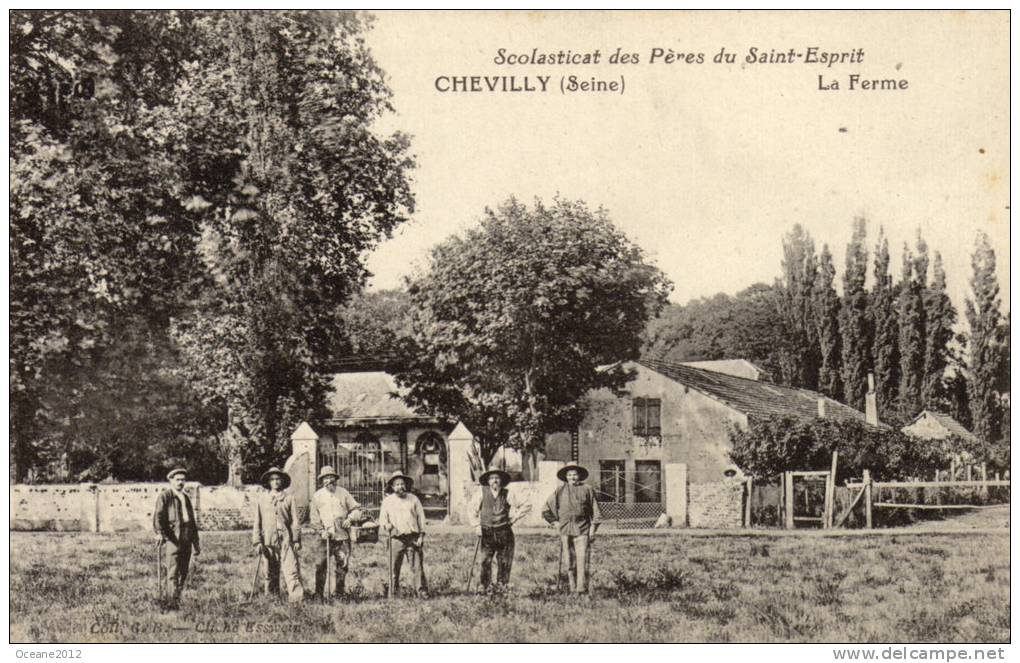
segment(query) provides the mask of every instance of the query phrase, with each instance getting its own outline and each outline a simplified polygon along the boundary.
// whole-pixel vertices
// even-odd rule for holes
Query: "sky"
[[[833,252],[839,277],[854,217],[867,218],[870,249],[881,226],[889,236],[894,274],[898,279],[903,243],[914,243],[917,231],[944,260],[950,294],[961,314],[971,272],[970,260],[978,230],[988,234],[996,250],[1004,308],[1009,308],[1009,16],[1002,12],[823,13],[687,12],[380,12],[366,40],[387,76],[396,112],[379,124],[379,130],[409,132],[418,166],[413,176],[417,207],[414,218],[368,257],[372,289],[398,287],[404,277],[425,266],[430,247],[478,222],[484,210],[513,195],[524,200],[560,196],[607,208],[611,219],[674,281],[674,303],[721,292],[732,294],[758,281],[771,282],[780,274],[783,234],[799,223]],[[437,77],[474,75],[527,77],[549,76],[548,92],[451,93],[437,91]],[[599,65],[508,65],[495,62],[500,48],[508,53],[601,51]],[[560,77],[622,81],[623,93],[560,93]],[[801,53],[800,62],[769,64],[744,61],[751,48]],[[906,90],[847,90],[852,74],[864,79],[907,80]],[[811,47],[850,54],[833,66],[802,61]],[[663,61],[668,52],[704,54],[705,64]],[[609,64],[606,59],[617,50],[639,55],[639,64]],[[738,56],[733,64],[711,62],[721,47]],[[654,48],[664,55],[649,63]]]

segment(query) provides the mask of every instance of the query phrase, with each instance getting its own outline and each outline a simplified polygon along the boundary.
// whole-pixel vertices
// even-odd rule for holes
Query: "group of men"
[[[260,495],[255,504],[251,543],[266,565],[265,592],[278,594],[282,585],[290,602],[302,602],[306,594],[300,570],[301,524],[295,501],[287,491],[291,479],[283,470],[272,466],[260,479],[268,491]],[[309,507],[309,524],[317,539],[314,595],[319,598],[343,595],[352,552],[351,528],[366,520],[362,507],[339,483],[340,476],[329,466],[322,467],[318,475],[319,489],[313,494]],[[495,468],[479,476],[480,491],[473,498],[469,512],[477,536],[476,553],[481,549],[480,583],[482,591],[503,590],[509,585],[515,546],[513,527],[529,511],[508,488],[510,474]],[[594,489],[584,484],[589,471],[573,463],[560,469],[557,476],[562,482],[545,503],[541,517],[560,532],[560,563],[567,558],[571,592],[587,593],[591,546],[601,519]],[[405,561],[411,566],[411,590],[419,596],[426,592],[424,565],[425,513],[420,500],[412,493],[413,479],[397,470],[388,478],[377,524],[387,538],[389,577],[387,587],[392,597],[399,591],[401,570]],[[198,527],[193,507],[184,487],[187,471],[177,467],[168,474],[169,488],[158,495],[153,518],[158,547],[166,553],[165,567],[170,607],[178,606],[188,573],[192,554],[200,555]],[[496,583],[492,582],[492,558],[497,564]]]

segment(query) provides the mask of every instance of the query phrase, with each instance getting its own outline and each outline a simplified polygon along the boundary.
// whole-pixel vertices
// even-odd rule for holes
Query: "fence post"
[[[957,467],[956,458],[954,457],[951,461],[950,472],[950,476],[949,481],[956,481],[956,471]]]
[[[665,492],[664,509],[674,528],[686,527],[688,518],[687,480],[688,472],[687,465],[683,463],[668,463],[663,467]]]
[[[866,529],[872,529],[872,483],[869,470],[865,469],[863,473],[864,492],[865,516]]]
[[[794,515],[793,482],[793,473],[788,471],[783,473],[784,481],[784,496],[785,518],[785,529],[794,529]]]
[[[835,489],[836,471],[838,459],[838,451],[833,451],[832,456],[830,472],[827,478],[825,496],[825,502],[823,516],[823,529],[831,528],[833,523],[834,517],[833,513],[834,507],[834,499]]]

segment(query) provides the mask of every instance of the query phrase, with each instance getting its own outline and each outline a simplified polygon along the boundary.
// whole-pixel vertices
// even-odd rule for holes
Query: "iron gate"
[[[358,503],[365,507],[372,509],[380,506],[387,474],[385,454],[378,440],[360,437],[350,442],[340,442],[332,452],[319,453],[317,472],[323,465],[331,465],[339,476],[339,485],[346,489]]]

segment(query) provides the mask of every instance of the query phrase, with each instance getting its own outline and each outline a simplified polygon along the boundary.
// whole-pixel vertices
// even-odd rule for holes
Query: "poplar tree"
[[[922,386],[924,379],[925,341],[925,314],[923,297],[926,284],[928,260],[927,247],[922,238],[918,236],[917,255],[912,254],[908,245],[904,244],[903,263],[898,305],[899,311],[899,340],[900,362],[899,407],[901,415],[905,418],[912,418],[922,409]]]
[[[813,293],[814,298],[815,322],[820,358],[818,385],[819,391],[832,398],[838,398],[843,394],[840,370],[840,347],[839,320],[840,302],[834,286],[835,270],[828,246],[824,244],[820,257]]]
[[[874,284],[871,292],[870,305],[871,324],[874,331],[872,350],[877,404],[880,415],[893,412],[897,405],[899,382],[899,345],[896,301],[897,293],[889,270],[890,260],[888,241],[884,234],[884,230],[880,228],[874,256]]]
[[[922,387],[922,405],[927,408],[944,409],[947,400],[946,371],[951,359],[950,344],[954,337],[953,328],[958,316],[946,291],[946,277],[940,253],[935,252],[931,284],[924,292],[924,300],[926,332],[924,364],[924,377]]]
[[[997,378],[1001,364],[999,336],[1003,329],[996,269],[996,256],[985,233],[981,232],[977,236],[976,248],[971,260],[973,271],[971,281],[972,297],[966,300],[966,314],[970,330],[968,366],[970,375],[968,394],[975,433],[983,440],[990,443],[998,439],[1001,431],[1002,411],[996,386]]]
[[[817,271],[817,261],[813,239],[798,223],[783,239],[783,275],[777,288],[779,316],[784,328],[784,343],[780,357],[781,381],[794,386],[817,389],[820,359],[812,293]]]
[[[863,410],[865,394],[867,390],[867,375],[871,362],[871,346],[868,316],[868,294],[865,288],[868,255],[865,244],[866,234],[866,221],[858,217],[854,222],[851,240],[847,247],[843,286],[843,300],[839,315],[839,325],[841,340],[842,375],[844,402],[852,407]]]

